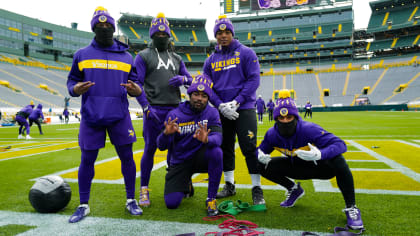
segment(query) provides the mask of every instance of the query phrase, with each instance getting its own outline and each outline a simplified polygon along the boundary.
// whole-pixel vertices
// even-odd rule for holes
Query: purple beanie
[[[152,20],[151,23],[149,31],[150,38],[152,38],[155,33],[161,31],[167,33],[171,38],[171,31],[170,29],[168,20],[166,19],[164,14],[162,13],[158,13],[157,17]]]
[[[95,26],[97,23],[104,22],[111,24],[115,32],[116,27],[115,26],[115,22],[108,12],[104,7],[103,7],[100,6],[96,8],[91,21],[91,28],[93,32],[95,27]]]
[[[289,90],[282,90],[281,92],[280,90],[279,98],[276,102],[275,107],[273,112],[274,120],[276,120],[278,116],[286,116],[289,114],[293,115],[297,118],[299,118],[299,113],[295,103],[293,99],[291,97],[290,99],[290,94]]]
[[[201,74],[203,75],[197,75],[193,80],[187,91],[188,94],[192,94],[190,93],[197,91],[202,91],[206,93],[209,97],[210,98],[212,94],[212,91],[213,83],[210,77],[205,74]]]
[[[234,35],[234,28],[232,22],[225,16],[227,15],[223,15],[219,16],[215,23],[214,30],[214,36],[216,37],[217,32],[221,30],[229,30],[232,34],[233,37]]]

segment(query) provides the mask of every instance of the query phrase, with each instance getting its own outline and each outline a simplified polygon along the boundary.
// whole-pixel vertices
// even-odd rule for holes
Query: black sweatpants
[[[298,157],[273,157],[266,168],[261,164],[259,164],[261,173],[262,176],[284,187],[289,190],[291,190],[295,183],[288,178],[305,180],[310,179],[329,179],[336,177],[338,186],[344,198],[347,207],[355,206],[355,197],[353,177],[351,172],[343,156],[341,155],[328,160],[323,160],[317,161],[317,165],[312,161],[307,161],[303,160]]]
[[[220,115],[222,124],[223,134],[223,141],[221,146],[223,151],[223,171],[231,171],[235,169],[235,146],[236,136],[238,137],[239,145],[242,152],[245,157],[246,162],[249,174],[259,174],[258,167],[258,163],[256,153],[257,129],[257,124],[256,113],[255,109],[247,109],[243,110],[238,110],[239,116],[236,120],[233,121],[226,118],[221,114]]]

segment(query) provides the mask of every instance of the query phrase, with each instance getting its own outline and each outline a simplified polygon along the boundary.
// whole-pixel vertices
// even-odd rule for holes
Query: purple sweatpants
[[[19,135],[23,134],[22,133],[22,130],[24,126],[26,130],[26,134],[29,135],[30,133],[30,128],[29,124],[25,118],[19,115],[15,117],[16,123],[17,121],[20,126],[19,129]]]
[[[167,115],[171,110],[175,109],[175,107],[167,107],[153,106],[161,122],[159,124],[155,119],[143,117],[143,134],[145,145],[143,154],[140,165],[141,175],[141,186],[148,186],[149,184],[151,173],[154,163],[154,157],[157,147],[157,143],[156,141],[158,136],[164,128],[164,122]]]

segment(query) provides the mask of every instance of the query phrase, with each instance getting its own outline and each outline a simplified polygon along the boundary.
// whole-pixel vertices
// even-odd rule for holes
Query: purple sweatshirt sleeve
[[[174,135],[166,135],[162,132],[161,132],[157,139],[157,146],[159,149],[159,150],[163,151],[169,148],[170,145],[172,141],[172,136]]]
[[[311,129],[307,130],[308,132],[305,134],[311,137],[311,143],[314,143],[317,148],[321,151],[321,160],[330,159],[339,155],[347,151],[347,148],[345,142],[336,136],[334,134],[330,133],[319,126],[315,124],[313,124]]]
[[[130,80],[137,84],[138,85],[139,85],[142,91],[142,95],[144,92],[142,83],[141,85],[138,79],[137,70],[137,69],[133,63],[132,68],[128,76],[128,80]],[[129,95],[131,96],[130,93]]]
[[[147,100],[146,95],[144,92],[143,85],[144,87],[144,81],[146,74],[147,69],[146,65],[144,61],[140,55],[137,55],[134,63],[136,69],[137,77],[138,82],[141,87],[143,91],[141,95],[137,97],[136,98],[136,99],[140,105],[144,108],[149,105],[148,101]]]
[[[208,145],[211,147],[217,146],[221,146],[222,142],[222,127],[220,117],[218,111],[217,113],[217,109],[214,109],[214,112],[212,113],[212,117],[210,121],[209,122],[208,126],[211,130],[211,131],[208,137]]]
[[[83,74],[79,69],[78,65],[79,61],[78,57],[78,53],[77,52],[74,56],[74,58],[70,72],[68,76],[67,85],[68,91],[71,97],[77,97],[81,96],[77,94],[74,92],[74,87],[78,82],[82,82],[83,80]]]
[[[211,97],[210,96],[210,101],[217,109],[222,102],[222,101],[214,90],[213,89],[213,93]],[[209,62],[209,60],[206,60],[204,64],[203,71],[203,73],[211,77],[211,66]]]
[[[192,77],[186,68],[185,64],[182,60],[180,63],[179,75],[181,75],[186,76],[187,80],[186,86],[187,85],[191,85],[193,79]]]
[[[273,138],[275,138],[275,135],[272,135],[273,131],[271,127],[266,133],[263,140],[260,144],[256,151],[256,155],[258,156],[258,149],[259,149],[265,153],[265,154],[269,154],[274,151],[274,147],[273,146],[269,141],[270,140]],[[272,136],[274,137],[269,137]]]
[[[260,68],[257,56],[253,50],[249,49],[248,51],[249,52],[244,55],[245,64],[243,65],[245,78],[246,77],[247,78],[243,88],[239,94],[235,99],[240,105],[252,97],[251,96],[255,94],[258,87],[259,87],[260,83]]]

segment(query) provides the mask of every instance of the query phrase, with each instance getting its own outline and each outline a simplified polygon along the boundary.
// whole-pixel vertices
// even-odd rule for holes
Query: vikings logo
[[[158,29],[161,31],[165,31],[166,27],[163,25],[159,25]]]
[[[197,90],[200,91],[204,91],[205,89],[204,85],[201,84],[197,86]]]
[[[234,54],[235,56],[239,56],[240,54],[240,52],[239,51],[235,51]]]
[[[253,139],[255,135],[254,134],[252,131],[248,130],[248,135],[247,136],[251,139]]]
[[[107,17],[103,15],[101,15],[98,20],[100,21],[98,22],[102,22],[102,23],[107,21]]]
[[[280,114],[283,116],[287,116],[288,114],[288,109],[286,108],[281,108],[280,110]]]
[[[226,29],[226,24],[221,24],[219,27],[219,29],[223,31],[224,30]]]
[[[128,131],[128,136],[130,137],[134,137],[134,131],[130,129]]]

